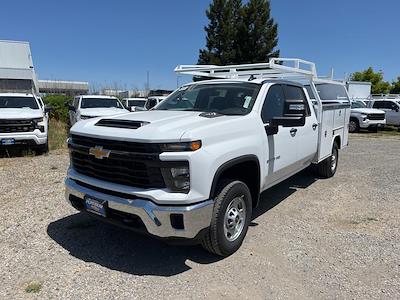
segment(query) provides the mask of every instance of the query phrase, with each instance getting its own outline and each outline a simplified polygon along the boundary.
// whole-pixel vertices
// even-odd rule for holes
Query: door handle
[[[318,124],[316,123],[315,122],[312,126],[313,129],[315,130],[317,128]]]
[[[293,128],[290,130],[290,134],[292,135],[295,135],[297,133],[297,129]]]

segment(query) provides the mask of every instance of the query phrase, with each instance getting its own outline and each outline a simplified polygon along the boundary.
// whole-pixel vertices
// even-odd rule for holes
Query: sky
[[[189,81],[188,77],[177,77],[173,71],[177,64],[196,64],[199,50],[205,46],[205,37],[204,26],[208,24],[205,12],[211,0],[153,0],[139,1],[119,0],[107,1],[93,0],[43,1],[20,0],[18,1],[1,1],[2,15],[0,19],[0,39],[29,41],[35,66],[39,79],[89,81],[94,88],[115,87],[123,89],[144,89],[149,71],[150,89],[174,89],[177,85]],[[319,75],[326,75],[332,66],[336,78],[342,78],[351,73],[371,66],[377,71],[382,69],[385,80],[391,81],[400,75],[400,41],[398,37],[400,1],[396,0],[367,1],[359,0],[272,0],[272,16],[278,24],[278,48],[281,52],[281,57],[297,57],[315,62]]]

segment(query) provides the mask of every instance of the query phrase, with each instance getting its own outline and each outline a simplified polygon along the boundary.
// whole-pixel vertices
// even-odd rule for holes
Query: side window
[[[285,99],[283,89],[281,85],[277,84],[272,86],[271,86],[268,91],[266,98],[264,102],[261,114],[262,119],[264,123],[268,123],[270,121],[275,117],[283,117],[284,106],[285,104]]]
[[[397,104],[393,102],[390,102],[390,106],[392,110],[397,111],[399,111],[399,108]]]
[[[310,108],[308,104],[308,102],[304,93],[303,88],[297,86],[285,85],[283,87],[286,101],[287,100],[300,100],[303,102],[305,109],[306,112],[306,116],[310,116],[311,114]]]
[[[373,107],[373,108],[384,109],[391,109],[390,104],[389,102],[385,101],[375,101]]]

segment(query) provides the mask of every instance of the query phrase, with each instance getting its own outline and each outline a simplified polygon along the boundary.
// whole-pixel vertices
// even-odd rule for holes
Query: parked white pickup
[[[71,126],[77,122],[81,120],[97,117],[110,116],[129,112],[116,97],[99,95],[84,95],[75,97],[73,101],[69,106],[69,121]]]
[[[317,79],[314,63],[296,59],[272,59],[269,63],[221,67],[217,66],[179,66],[177,72],[194,76],[214,77],[218,79],[191,83],[178,89],[153,110],[80,122],[71,128],[69,143],[71,163],[66,180],[66,200],[78,210],[91,212],[113,222],[135,230],[144,231],[161,238],[181,238],[199,241],[206,249],[219,255],[229,255],[239,248],[246,234],[251,218],[252,209],[257,205],[260,193],[312,164],[320,176],[331,177],[337,170],[339,150],[347,146],[350,105],[345,88],[340,82]],[[300,78],[316,96],[314,106],[302,82],[277,79],[276,78]],[[330,101],[322,102],[318,94],[329,88]],[[281,65],[280,61],[294,63],[293,67]],[[299,68],[304,64],[308,69]]]
[[[377,131],[378,127],[384,126],[386,123],[385,115],[385,111],[377,109],[372,108],[368,108],[362,101],[351,101],[351,113],[349,127],[349,132],[358,132],[362,128],[367,129],[371,131]]]
[[[43,153],[48,151],[48,113],[50,108],[45,107],[41,99],[32,94],[18,93],[0,93],[0,148],[8,147],[28,147],[33,148],[36,152]]]

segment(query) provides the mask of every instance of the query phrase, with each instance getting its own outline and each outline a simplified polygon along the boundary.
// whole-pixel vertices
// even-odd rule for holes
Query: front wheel
[[[360,128],[358,120],[354,118],[351,118],[349,122],[349,131],[350,133],[354,133],[359,132]]]
[[[250,191],[246,184],[240,181],[228,181],[220,184],[219,192],[215,200],[213,214],[210,226],[202,241],[202,246],[209,252],[222,256],[227,256],[237,251],[241,245],[247,232],[251,217],[252,211],[252,203]]]
[[[338,144],[334,143],[332,148],[332,152],[331,156],[327,158],[318,164],[316,170],[317,168],[317,174],[322,177],[327,178],[333,177],[336,172],[338,163],[339,152],[338,149]]]

